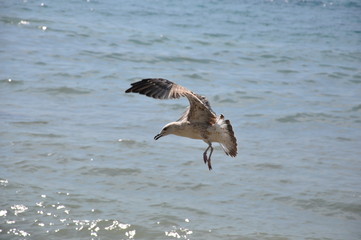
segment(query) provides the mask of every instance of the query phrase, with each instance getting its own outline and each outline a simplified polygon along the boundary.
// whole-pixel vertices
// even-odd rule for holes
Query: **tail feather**
[[[225,120],[223,115],[220,115],[220,116],[217,121],[223,130],[224,135],[223,139],[224,139],[220,144],[223,149],[228,156],[235,157],[237,154],[237,141],[231,124],[229,120]]]

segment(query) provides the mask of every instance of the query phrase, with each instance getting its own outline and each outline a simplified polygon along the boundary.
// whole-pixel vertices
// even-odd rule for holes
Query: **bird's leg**
[[[208,167],[210,171],[212,169],[211,162],[211,156],[213,152],[213,148],[211,143],[207,143],[210,145],[208,147],[203,154],[204,162],[206,165],[208,162]],[[211,150],[211,151],[208,157],[207,154],[207,153],[210,148]]]
[[[211,149],[211,145],[209,145],[209,146],[205,151],[203,154],[204,163],[206,164],[208,161],[207,153],[209,149],[210,147]]]
[[[213,148],[211,144],[210,145],[209,147],[211,148],[211,151],[209,155],[208,159],[207,163],[208,161],[208,166],[209,170],[212,170],[211,161],[211,156],[213,152]]]

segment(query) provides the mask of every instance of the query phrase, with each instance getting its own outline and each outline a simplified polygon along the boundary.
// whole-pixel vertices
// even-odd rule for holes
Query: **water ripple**
[[[62,86],[63,87],[45,88],[40,89],[40,91],[53,95],[64,95],[62,94],[71,95],[79,95],[88,94],[92,92],[92,91],[87,89],[77,88]]]
[[[89,175],[94,176],[99,175],[112,176],[131,175],[136,175],[141,173],[141,170],[139,169],[127,168],[94,168],[89,170],[83,171],[84,176],[85,175]]]
[[[277,121],[284,123],[295,123],[299,122],[318,121],[324,122],[328,121],[331,121],[335,119],[339,119],[341,118],[333,115],[322,113],[295,113],[297,114],[288,115],[277,119]]]

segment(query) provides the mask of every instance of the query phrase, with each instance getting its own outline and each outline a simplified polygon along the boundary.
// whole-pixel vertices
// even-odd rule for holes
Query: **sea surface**
[[[58,240],[117,239],[266,240],[312,239],[361,240],[361,2],[357,0],[283,0],[205,1],[201,0],[163,1],[70,0],[66,1],[2,0],[0,4],[0,239]],[[217,143],[212,158],[213,170],[209,171],[201,156],[208,145],[201,141],[169,135],[156,141],[152,138],[168,123],[178,119],[188,104],[187,100],[158,100],[124,92],[132,82],[151,77],[166,78],[207,97],[216,113],[222,114],[231,121],[238,141],[238,154],[236,158],[227,157]]]

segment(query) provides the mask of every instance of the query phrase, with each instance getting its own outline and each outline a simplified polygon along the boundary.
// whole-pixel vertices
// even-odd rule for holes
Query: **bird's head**
[[[171,122],[173,123],[170,123],[164,126],[160,133],[155,136],[154,139],[157,140],[161,137],[171,134],[173,134],[177,131],[178,127],[178,124],[175,122]]]

